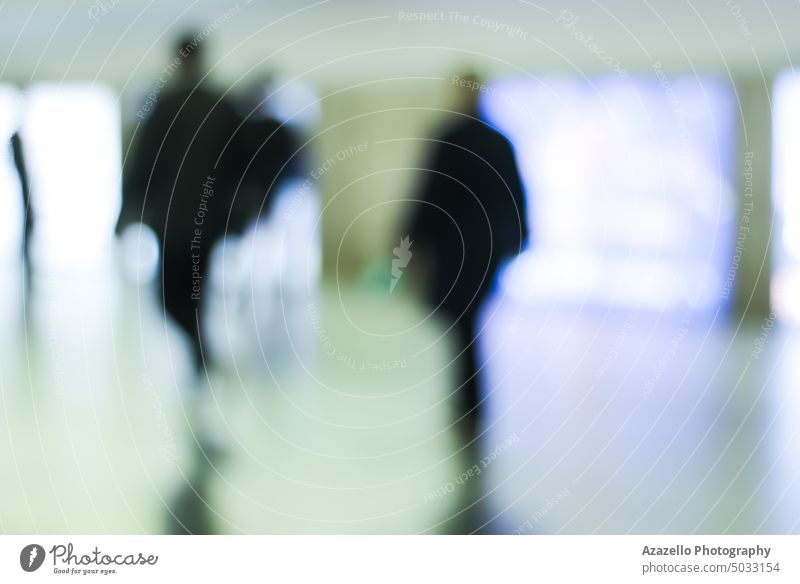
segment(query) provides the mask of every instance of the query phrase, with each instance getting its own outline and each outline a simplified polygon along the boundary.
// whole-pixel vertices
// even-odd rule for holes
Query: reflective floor
[[[404,296],[380,288],[327,285],[292,300],[279,295],[269,307],[218,293],[209,320],[219,332],[206,348],[217,364],[203,379],[194,379],[178,329],[164,326],[153,287],[134,287],[111,261],[107,271],[79,277],[66,273],[37,274],[24,312],[18,273],[0,297],[0,464],[3,468],[0,531],[15,533],[429,533],[479,531],[487,533],[800,532],[800,462],[797,333],[769,320],[739,326],[684,307],[672,312],[549,305],[495,299],[484,311],[485,430],[477,450],[467,447],[452,421],[449,343],[439,323]]]
[[[510,435],[519,436],[519,442],[491,466],[492,507],[504,531],[559,533],[795,533],[800,532],[800,444],[796,430],[800,416],[797,333],[770,321],[745,324],[718,324],[712,315],[693,314],[689,306],[672,314],[632,310],[606,311],[529,307],[522,318],[505,306],[487,329],[485,344],[498,346],[488,373],[492,384],[490,444]]]

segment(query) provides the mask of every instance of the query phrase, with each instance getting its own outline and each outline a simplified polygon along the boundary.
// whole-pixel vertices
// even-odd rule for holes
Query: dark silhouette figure
[[[465,442],[461,452],[466,468],[475,465],[480,459],[479,431],[481,398],[476,340],[476,316],[494,281],[498,267],[503,260],[520,252],[528,237],[524,194],[511,145],[499,132],[479,119],[478,100],[481,83],[473,76],[458,77],[463,109],[434,143],[433,153],[418,200],[414,204],[411,220],[404,235],[410,237],[412,257],[427,268],[424,283],[427,299],[447,323],[455,343],[454,367],[456,380],[455,402],[457,413],[456,427]],[[484,507],[483,476],[475,476],[459,490],[460,509],[439,528],[446,533],[492,533],[491,521]]]
[[[455,119],[434,144],[433,158],[427,168],[425,181],[414,209],[407,233],[412,241],[412,253],[421,255],[430,268],[426,281],[428,299],[452,326],[452,331],[457,339],[456,360],[458,387],[456,394],[460,425],[471,440],[477,433],[479,397],[475,317],[493,282],[499,264],[506,258],[520,252],[528,236],[524,195],[512,148],[508,140],[496,130],[479,119],[478,104],[480,82],[472,76],[465,76],[459,89],[464,102],[463,113],[454,114]]]
[[[241,120],[227,100],[209,86],[203,78],[202,47],[196,37],[186,36],[177,46],[175,56],[137,115],[146,119],[138,131],[135,154],[126,174],[124,204],[118,228],[131,221],[141,221],[151,227],[160,239],[162,255],[161,278],[163,307],[190,337],[195,366],[198,372],[203,369],[201,305],[204,295],[209,255],[215,243],[224,235],[242,159],[237,131]],[[166,76],[168,80],[163,90],[156,91]]]
[[[31,205],[31,185],[26,162],[23,141],[19,131],[15,131],[10,138],[10,145],[13,163],[19,182],[22,199],[23,225],[21,248],[23,294],[22,298],[23,306],[22,314],[23,326],[28,327],[32,320],[33,278],[31,244],[31,236],[33,228],[33,211]]]
[[[15,132],[11,137],[10,142],[13,160],[17,173],[19,179],[22,198],[24,218],[22,238],[22,254],[24,273],[26,294],[30,299],[31,289],[30,287],[32,279],[30,273],[31,269],[30,262],[31,258],[30,249],[30,235],[32,231],[33,223],[32,210],[30,204],[30,182],[25,159],[23,142],[19,132]]]
[[[27,262],[30,258],[30,248],[29,243],[33,222],[30,204],[30,183],[25,160],[23,141],[18,131],[11,136],[11,145],[14,164],[19,178],[22,197],[24,217],[24,225],[22,247],[24,257]]]

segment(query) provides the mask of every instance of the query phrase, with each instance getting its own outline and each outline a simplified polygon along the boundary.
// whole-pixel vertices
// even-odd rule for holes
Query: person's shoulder
[[[451,141],[455,143],[467,143],[473,146],[476,144],[481,144],[490,149],[503,149],[511,147],[510,141],[505,135],[490,123],[482,119],[471,117],[466,117],[454,128],[451,134]]]
[[[446,127],[446,133],[453,136],[470,135],[482,134],[488,137],[494,137],[503,138],[503,135],[492,125],[480,117],[468,114],[459,114],[457,118],[451,121]]]
[[[486,121],[481,121],[481,127],[478,131],[482,134],[482,139],[487,142],[491,143],[495,148],[512,148],[509,138],[499,129]]]
[[[183,88],[172,86],[167,86],[157,97],[153,102],[145,102],[145,104],[150,103],[148,119],[169,117],[167,118],[173,118],[186,102],[189,95]]]

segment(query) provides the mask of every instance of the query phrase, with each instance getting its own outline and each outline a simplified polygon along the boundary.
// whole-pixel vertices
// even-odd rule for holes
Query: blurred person
[[[22,248],[23,254],[26,261],[30,259],[30,235],[32,228],[33,220],[30,205],[30,182],[25,159],[23,142],[19,131],[15,131],[10,140],[13,160],[19,179],[22,198],[24,217],[24,222]]]
[[[439,138],[433,140],[433,149],[429,164],[423,165],[425,176],[404,234],[413,255],[412,270],[417,271],[427,302],[442,316],[454,346],[454,352],[456,428],[465,442],[461,452],[467,468],[481,459],[478,437],[481,420],[480,408],[481,399],[476,321],[478,313],[494,282],[498,268],[505,259],[520,253],[528,237],[524,192],[511,145],[505,137],[479,118],[479,96],[486,87],[474,74],[453,77],[459,94],[457,107]],[[460,490],[460,508],[441,528],[444,533],[492,533],[491,518],[485,510],[483,480],[478,476],[467,482]]]
[[[212,333],[205,324],[203,305],[210,291],[207,278],[213,248],[227,233],[237,186],[241,178],[245,156],[239,131],[242,123],[230,100],[211,86],[204,62],[205,48],[199,35],[188,34],[179,39],[172,58],[149,93],[137,115],[143,121],[135,134],[135,148],[125,175],[123,207],[117,229],[121,232],[126,225],[140,221],[152,228],[159,240],[161,251],[160,290],[164,311],[187,334],[197,389],[206,387],[201,376],[208,366],[209,356],[204,340]],[[195,446],[186,480],[171,500],[167,529],[168,533],[212,533],[212,524],[206,498],[212,475],[212,460],[224,450],[224,438],[213,431],[204,412],[210,399],[208,392],[197,391],[187,405],[192,436]]]
[[[124,184],[124,200],[118,230],[135,221],[142,221],[154,230],[160,241],[162,259],[161,272],[161,290],[164,309],[187,334],[190,340],[194,369],[198,374],[204,369],[202,315],[201,304],[205,296],[208,259],[214,244],[224,235],[242,159],[237,133],[241,120],[227,99],[209,86],[203,61],[205,48],[197,35],[186,35],[176,44],[174,57],[148,96],[138,115],[144,119]]]
[[[511,144],[501,133],[480,119],[478,109],[480,93],[487,88],[473,73],[453,78],[458,91],[459,105],[439,138],[435,139],[430,163],[425,166],[425,178],[414,205],[410,220],[403,235],[411,238],[411,252],[426,266],[423,292],[431,306],[441,313],[455,338],[456,402],[458,425],[471,444],[477,436],[480,400],[477,348],[476,316],[492,285],[501,262],[521,251],[528,237],[524,193]]]
[[[25,158],[23,141],[18,130],[12,134],[10,141],[13,162],[18,176],[22,198],[23,220],[22,245],[22,257],[26,298],[24,299],[27,313],[31,296],[31,267],[30,238],[33,226],[33,219],[30,201],[30,181]]]

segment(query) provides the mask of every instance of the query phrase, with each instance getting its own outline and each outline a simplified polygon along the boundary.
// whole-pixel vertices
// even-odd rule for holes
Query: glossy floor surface
[[[106,272],[79,276],[56,272],[35,275],[25,311],[17,284],[0,297],[0,465],[3,469],[0,531],[12,533],[455,533],[588,533],[667,532],[800,533],[800,404],[797,333],[770,320],[739,325],[686,307],[666,312],[618,308],[612,310],[496,299],[487,305],[480,345],[483,356],[484,426],[476,447],[470,447],[453,421],[451,351],[444,328],[404,294],[376,288],[329,285],[292,297],[279,293],[270,303],[217,294],[208,321],[216,332],[205,348],[216,364],[198,380],[189,368],[184,342],[177,329],[164,325],[154,288],[133,286],[110,267]]]

